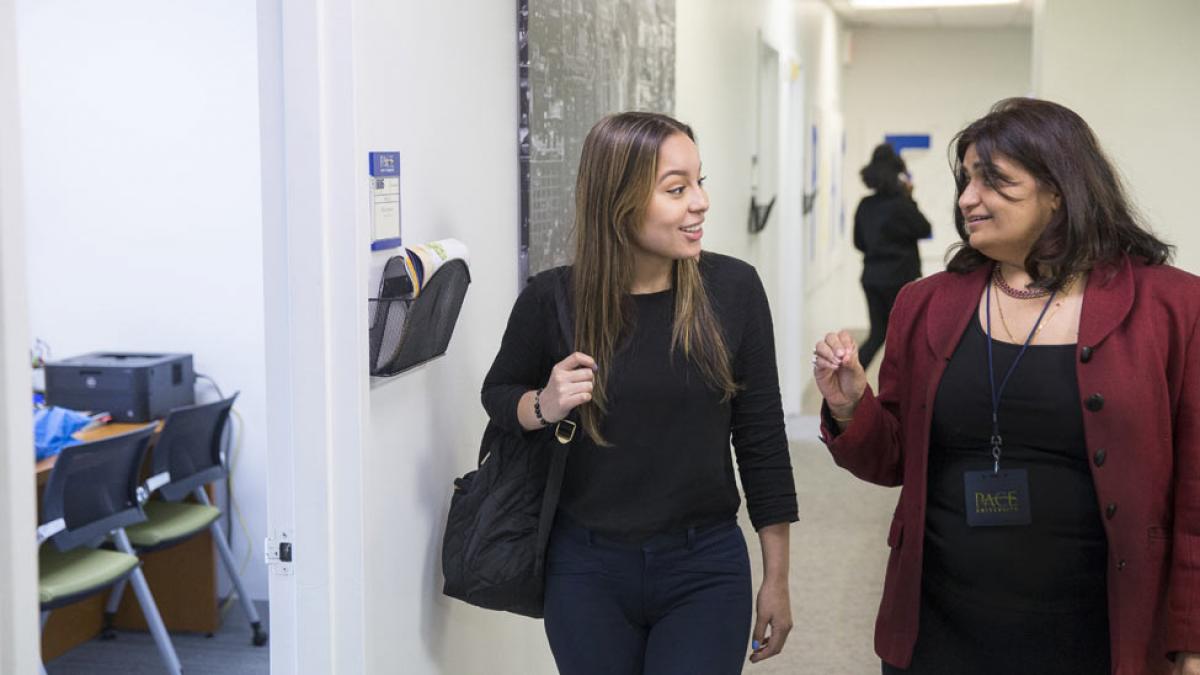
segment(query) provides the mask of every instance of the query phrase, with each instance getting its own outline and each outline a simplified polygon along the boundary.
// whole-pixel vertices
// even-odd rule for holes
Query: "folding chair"
[[[139,603],[163,661],[171,675],[181,674],[181,666],[124,528],[147,519],[140,504],[154,487],[153,481],[144,486],[138,484],[140,470],[154,426],[150,425],[133,432],[63,449],[56,460],[43,494],[42,523],[38,528],[39,560],[39,593],[42,628],[52,610],[75,602],[131,580]],[[116,551],[97,548],[110,537],[115,545]],[[54,545],[41,546],[47,540]]]
[[[223,432],[237,393],[227,399],[174,409],[168,413],[152,453],[152,475],[167,475],[167,480],[156,490],[160,499],[152,499],[144,504],[147,520],[128,529],[128,536],[136,550],[141,553],[167,548],[187,540],[207,529],[211,533],[225,568],[234,584],[242,607],[253,631],[252,644],[259,647],[267,642],[267,635],[236,568],[235,561],[219,522],[220,510],[210,504],[204,485],[225,477],[228,472],[221,453]],[[105,638],[112,638],[111,624],[124,590],[124,584],[118,584],[112,591],[105,612]],[[182,501],[189,495],[195,496],[196,504]]]

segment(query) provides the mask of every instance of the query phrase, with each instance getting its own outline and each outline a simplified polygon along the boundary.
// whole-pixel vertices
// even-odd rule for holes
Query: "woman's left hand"
[[[783,648],[792,626],[788,581],[776,582],[767,580],[761,585],[757,598],[757,616],[752,637],[757,645],[748,659],[752,663],[757,663],[778,654]],[[769,635],[766,629],[770,626]]]
[[[1176,657],[1175,665],[1171,675],[1200,675],[1200,653],[1179,653]]]

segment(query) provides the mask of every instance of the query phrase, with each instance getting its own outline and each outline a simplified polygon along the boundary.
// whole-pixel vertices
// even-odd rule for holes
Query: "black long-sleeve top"
[[[899,287],[920,277],[920,261],[917,240],[931,236],[931,225],[908,195],[875,193],[864,198],[857,207],[853,234],[855,247],[864,253],[864,267],[861,280],[864,285]]]
[[[679,350],[670,351],[674,301],[674,291],[628,296],[636,322],[610,365],[608,387],[609,411],[600,428],[611,447],[598,446],[580,429],[567,463],[560,508],[570,519],[591,530],[634,539],[664,532],[709,524],[734,517],[740,503],[729,445],[732,441],[753,527],[797,520],[796,496],[782,412],[769,305],[760,280],[752,266],[724,255],[703,253],[700,271],[732,359],[734,379],[741,387],[729,402],[707,383],[698,367]],[[547,271],[534,278],[516,300],[500,349],[484,381],[481,400],[494,423],[517,434],[523,432],[517,418],[517,402],[525,392],[545,385],[553,365],[566,356],[556,320],[553,290],[564,276],[561,269]]]

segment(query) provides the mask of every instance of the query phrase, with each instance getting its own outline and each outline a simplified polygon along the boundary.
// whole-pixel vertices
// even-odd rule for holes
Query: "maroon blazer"
[[[1200,652],[1200,278],[1168,266],[1150,266],[1127,260],[1090,274],[1081,311],[1076,368],[1088,455],[1108,544],[1107,588],[1113,670],[1118,675],[1169,673],[1168,652]],[[943,272],[907,285],[898,296],[890,319],[878,397],[868,388],[849,426],[839,435],[825,409],[821,433],[837,463],[864,480],[887,486],[903,485],[887,541],[891,550],[875,636],[876,652],[887,662],[903,668],[910,664],[917,635],[921,587],[929,438],[934,398],[946,366],[977,308],[991,270],[983,268],[965,275]]]

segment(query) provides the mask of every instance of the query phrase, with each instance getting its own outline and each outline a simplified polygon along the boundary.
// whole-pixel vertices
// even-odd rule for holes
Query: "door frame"
[[[294,560],[270,564],[271,670],[275,673],[359,673],[365,670],[364,629],[362,459],[368,386],[366,346],[365,257],[359,250],[366,241],[356,218],[358,170],[353,161],[355,144],[352,4],[337,0],[258,0],[258,12],[268,439],[268,541],[289,540]]]
[[[28,347],[28,331],[24,223],[23,219],[15,7],[13,0],[0,0],[0,446],[5,450],[0,457],[0,547],[5,551],[0,557],[0,635],[0,673],[35,673],[40,655],[40,624],[38,620],[35,485],[32,446],[31,391],[31,365]]]

